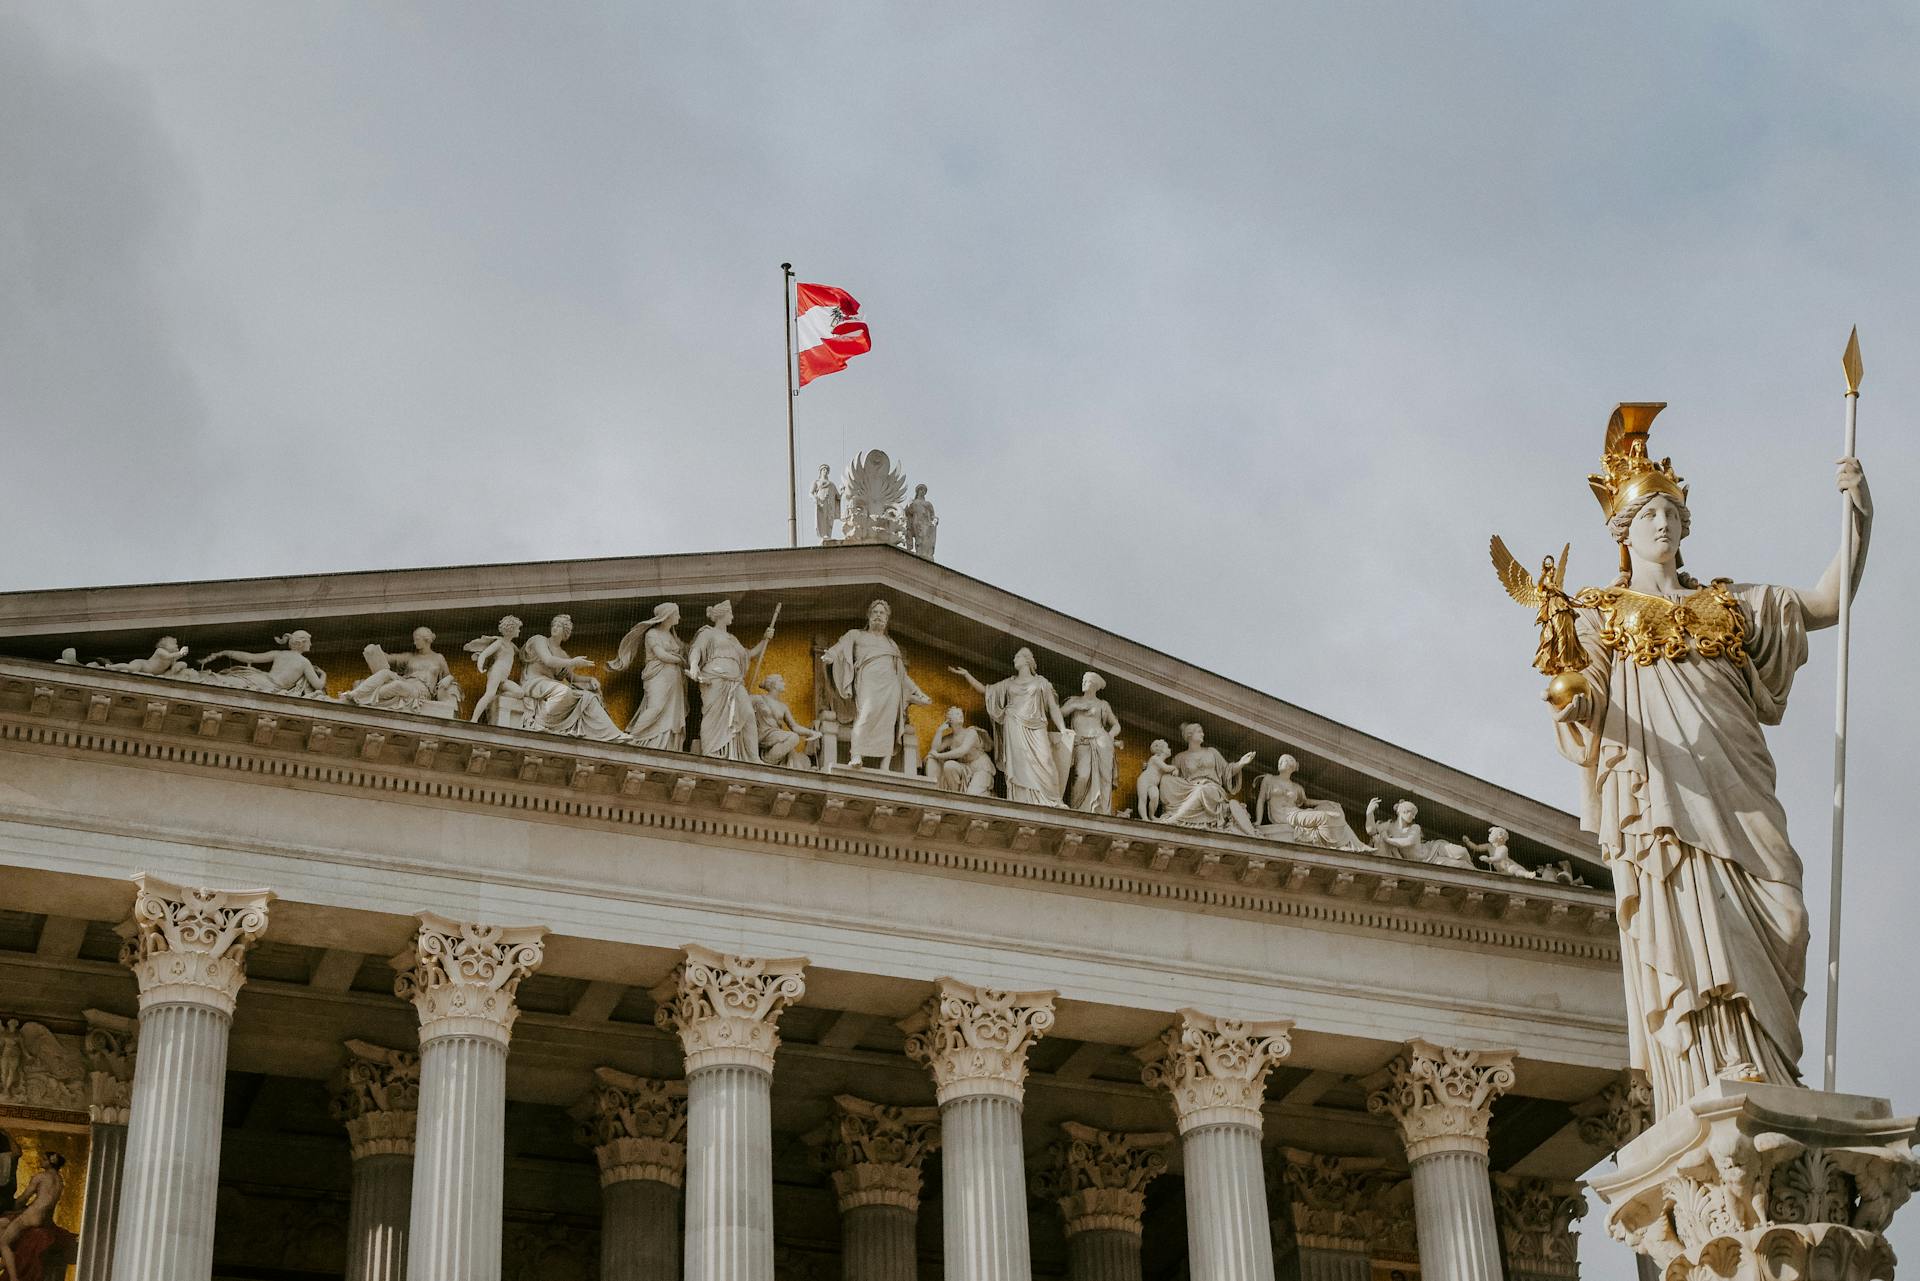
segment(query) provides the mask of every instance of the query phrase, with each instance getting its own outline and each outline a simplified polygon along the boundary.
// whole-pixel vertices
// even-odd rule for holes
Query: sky
[[[1526,562],[1573,539],[1572,579],[1608,581],[1615,555],[1585,484],[1616,401],[1667,400],[1653,443],[1693,485],[1687,566],[1702,575],[1810,586],[1838,545],[1843,343],[1857,323],[1865,361],[1859,448],[1879,507],[1871,565],[1854,620],[1841,1086],[1920,1110],[1907,932],[1919,905],[1902,775],[1920,702],[1910,667],[1920,614],[1911,495],[1920,469],[1920,10],[1909,4],[1151,4],[121,4],[7,0],[0,16],[0,589],[774,546],[787,536],[779,263],[859,297],[876,347],[798,399],[801,472],[881,446],[932,490],[943,563],[1509,787],[1571,809],[1578,777],[1552,750],[1526,616],[1494,584],[1485,542],[1497,530]],[[1825,957],[1835,642],[1822,632],[1772,742],[1814,917],[1813,987]],[[1588,1278],[1632,1275],[1594,1213],[1584,1224]],[[1816,1074],[1824,1005],[1816,989],[1803,1021]],[[1920,1210],[1892,1238],[1920,1259]]]

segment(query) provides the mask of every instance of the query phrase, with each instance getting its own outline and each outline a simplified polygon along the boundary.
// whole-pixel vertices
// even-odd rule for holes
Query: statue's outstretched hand
[[[1552,707],[1549,692],[1543,689],[1541,699],[1549,704],[1554,721],[1558,723],[1583,723],[1590,717],[1592,709],[1592,700],[1590,695],[1586,693],[1577,694],[1562,707]]]
[[[1837,460],[1837,487],[1840,492],[1848,496],[1854,507],[1862,516],[1870,516],[1872,512],[1872,501],[1862,465],[1856,457],[1848,456]]]

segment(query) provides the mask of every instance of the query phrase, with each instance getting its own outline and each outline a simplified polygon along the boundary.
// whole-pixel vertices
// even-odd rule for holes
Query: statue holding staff
[[[1837,486],[1846,497],[1859,554],[1837,556],[1817,585],[1805,590],[1719,579],[1702,584],[1682,570],[1681,544],[1691,528],[1686,488],[1666,459],[1654,463],[1646,451],[1651,424],[1662,404],[1622,404],[1608,424],[1602,470],[1589,480],[1622,553],[1622,573],[1609,587],[1583,589],[1570,599],[1584,667],[1542,694],[1551,707],[1560,751],[1583,770],[1582,823],[1595,833],[1616,885],[1633,1067],[1646,1072],[1661,1116],[1720,1078],[1798,1084],[1808,926],[1799,858],[1790,844],[1763,727],[1780,722],[1795,673],[1807,657],[1806,634],[1837,622],[1842,582],[1858,583],[1863,567],[1873,508],[1858,460],[1841,459]]]
[[[701,687],[701,751],[706,756],[760,762],[759,720],[747,687],[748,665],[761,656],[775,632],[771,624],[757,645],[745,647],[730,631],[734,615],[731,600],[722,600],[707,609],[708,625],[699,630],[687,652],[687,675]]]

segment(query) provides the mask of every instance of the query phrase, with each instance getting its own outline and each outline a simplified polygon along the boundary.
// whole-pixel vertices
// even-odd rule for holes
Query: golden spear
[[[1823,1089],[1832,1093],[1836,1088],[1840,945],[1841,941],[1850,624],[1856,543],[1854,498],[1843,493],[1843,561],[1839,592],[1837,631],[1837,684],[1831,853],[1831,867]],[[1863,371],[1856,326],[1851,332],[1842,360],[1846,380],[1844,458],[1855,456],[1859,387]]]

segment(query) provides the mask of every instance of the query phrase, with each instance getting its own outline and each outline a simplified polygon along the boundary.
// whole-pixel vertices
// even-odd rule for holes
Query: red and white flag
[[[796,286],[796,347],[798,354],[799,385],[803,387],[816,377],[843,370],[851,357],[871,351],[871,341],[867,324],[857,318],[860,304],[846,291],[827,285],[801,283]]]

